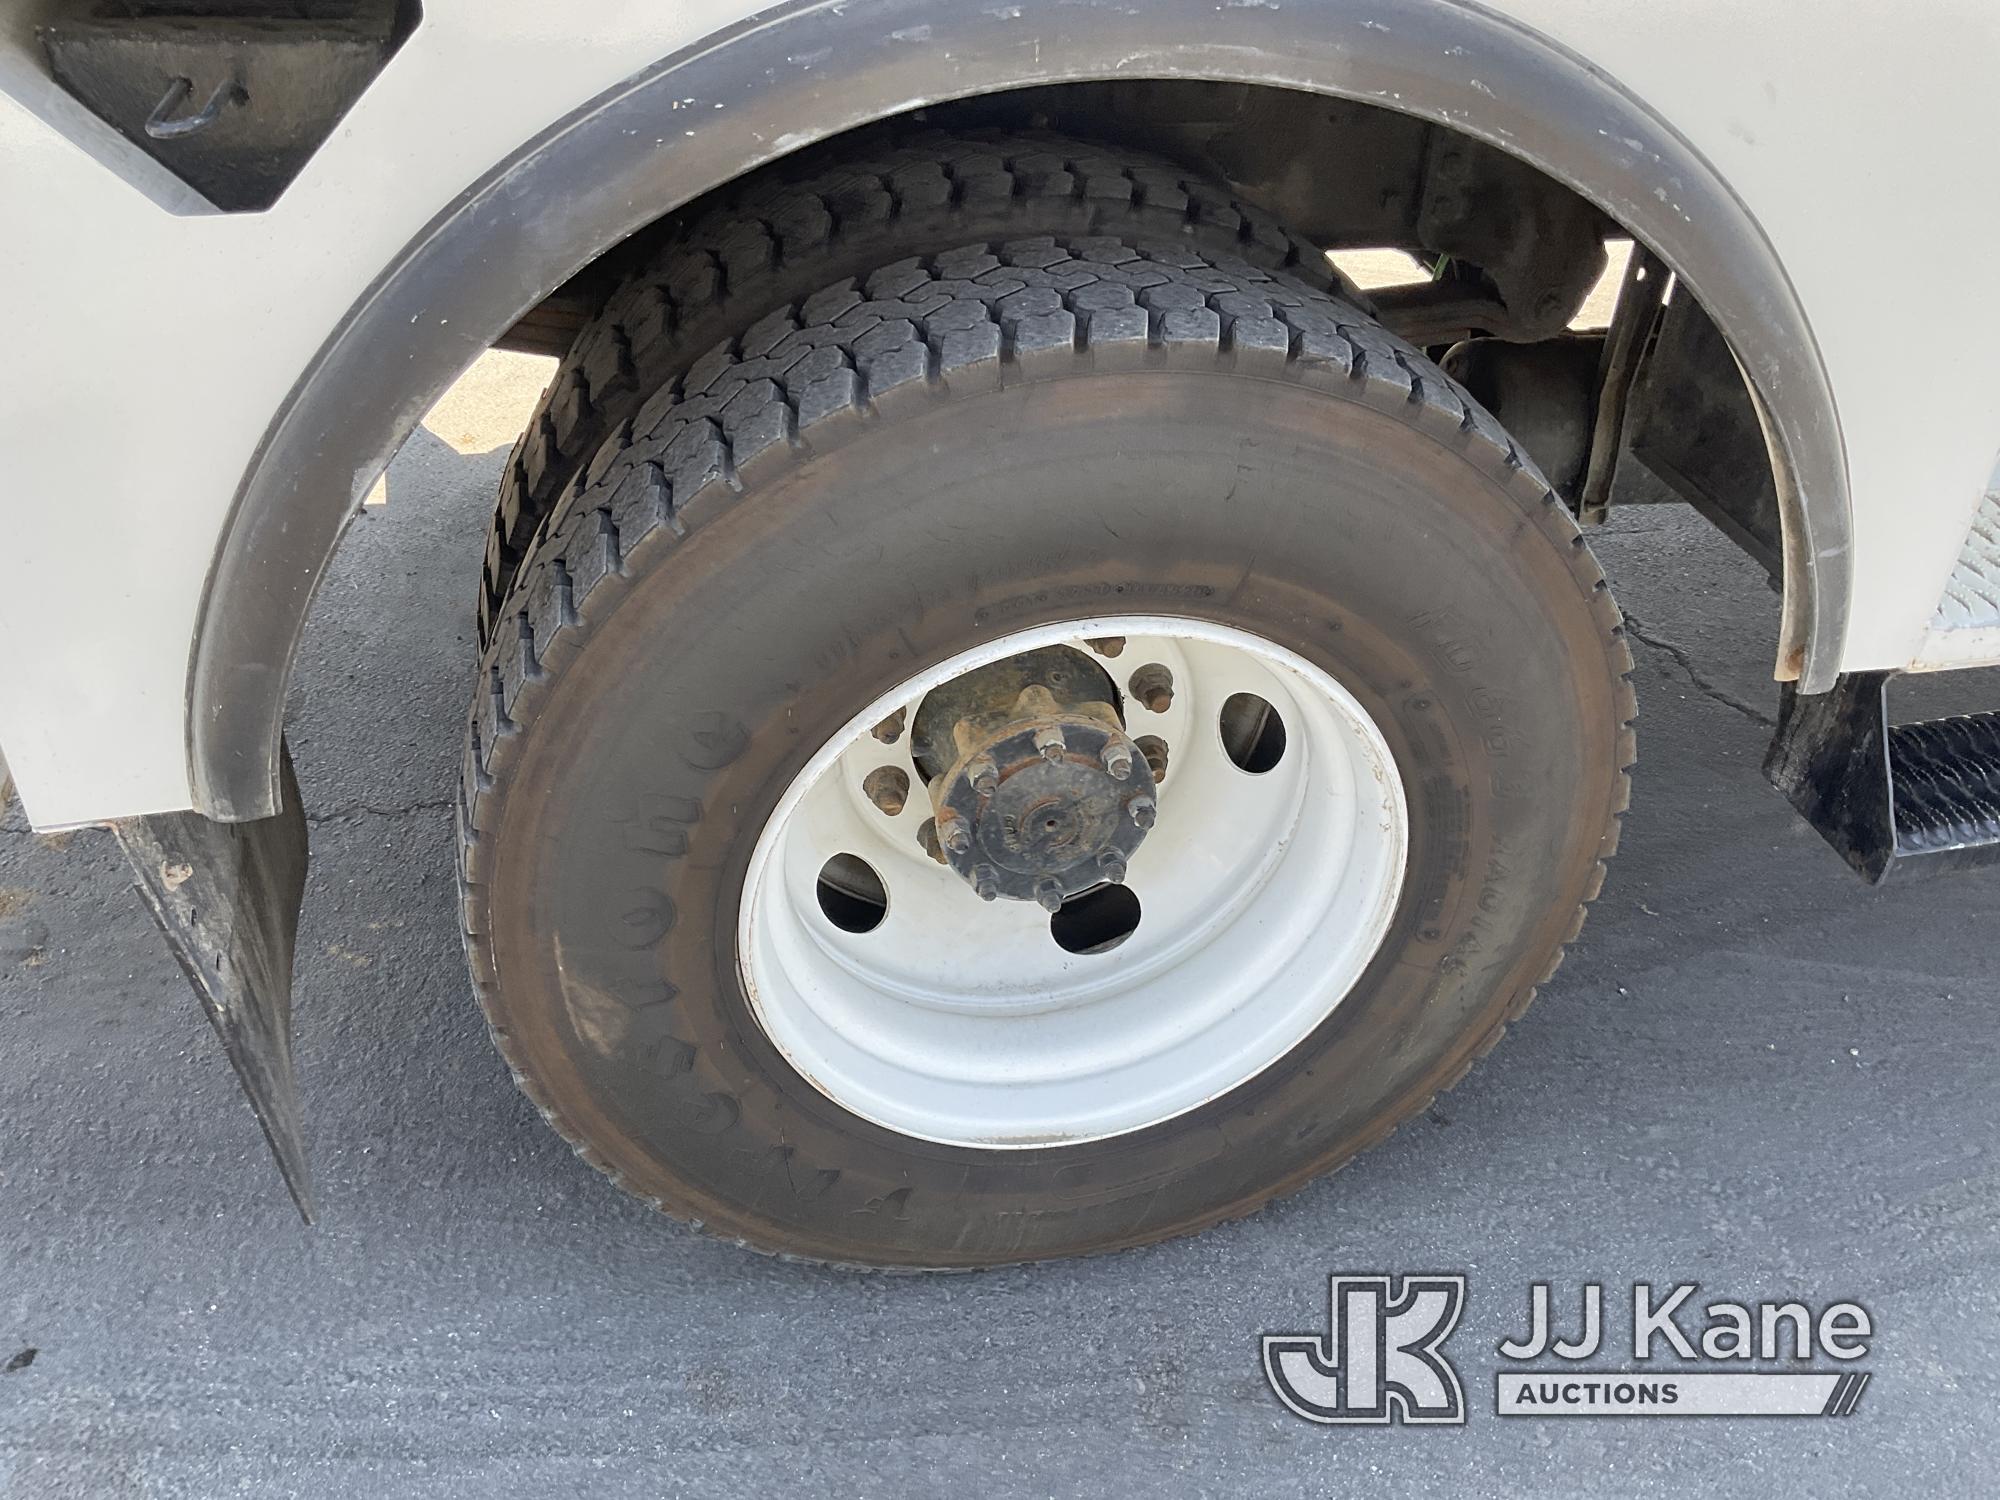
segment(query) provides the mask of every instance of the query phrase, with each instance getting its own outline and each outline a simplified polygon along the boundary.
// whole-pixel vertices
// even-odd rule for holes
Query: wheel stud
[[[1033,743],[1044,761],[1054,762],[1059,761],[1066,755],[1067,746],[1062,727],[1050,725],[1035,731]]]
[[[1085,644],[1098,654],[1108,658],[1115,658],[1121,654],[1126,644],[1125,638],[1120,636],[1087,639]]]
[[[1115,850],[1107,850],[1099,856],[1098,863],[1099,870],[1105,880],[1114,885],[1123,884],[1127,875],[1127,865],[1124,857]]]
[[[938,815],[936,835],[943,848],[953,854],[962,853],[970,847],[971,832],[964,819],[952,809],[948,808]]]
[[[941,864],[946,863],[946,857],[939,841],[935,819],[926,819],[919,827],[917,836],[920,846],[929,857]]]
[[[899,740],[904,730],[908,709],[899,709],[873,727],[872,734],[877,740],[885,744],[892,744]]]
[[[1065,894],[1061,883],[1052,877],[1046,877],[1036,883],[1034,892],[1037,901],[1044,909],[1052,914],[1060,909],[1063,905]]]
[[[1167,742],[1158,736],[1148,735],[1139,738],[1135,743],[1144,757],[1155,784],[1163,782],[1167,774],[1169,755]]]
[[[1107,741],[1100,759],[1107,772],[1115,779],[1122,780],[1129,778],[1133,769],[1133,759],[1130,747],[1118,740]]]
[[[1143,830],[1151,829],[1156,821],[1157,805],[1153,796],[1141,795],[1131,799],[1126,805],[1128,814],[1135,825]]]
[[[976,893],[982,901],[991,902],[997,900],[999,892],[996,872],[991,866],[981,865],[974,870],[974,886]]]
[[[875,807],[887,816],[898,816],[906,804],[909,792],[909,776],[900,767],[884,766],[871,771],[863,780],[863,791]]]
[[[982,797],[990,797],[997,791],[999,783],[997,772],[994,762],[988,757],[981,756],[968,767],[969,778],[974,791]]]
[[[1159,663],[1150,663],[1136,670],[1129,680],[1130,692],[1149,710],[1156,713],[1164,713],[1170,708],[1173,700],[1173,679],[1170,669]]]

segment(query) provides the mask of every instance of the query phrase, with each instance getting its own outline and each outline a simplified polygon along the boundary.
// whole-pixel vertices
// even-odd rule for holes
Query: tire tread
[[[1315,247],[1291,234],[1267,214],[1161,157],[1042,133],[1012,134],[931,130],[878,140],[861,153],[832,160],[818,153],[767,171],[685,221],[669,222],[639,266],[616,287],[564,356],[506,464],[484,556],[478,612],[481,645],[489,642],[500,605],[539,524],[559,505],[600,446],[691,363],[682,387],[692,391],[717,350],[690,346],[710,332],[770,306],[795,271],[883,247],[886,261],[896,244],[935,244],[961,230],[980,238],[1002,223],[1013,233],[1048,231],[1183,236],[1234,248],[1245,260],[1358,296]],[[754,326],[741,351],[755,355]]]

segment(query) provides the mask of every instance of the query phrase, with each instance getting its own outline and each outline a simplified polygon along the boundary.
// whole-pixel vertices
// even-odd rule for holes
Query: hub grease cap
[[[1070,895],[1124,874],[1125,865],[1144,838],[1154,812],[1152,782],[1143,755],[1123,731],[1083,713],[1013,721],[991,740],[974,746],[952,769],[939,802],[946,860],[984,896],[1046,901],[1050,894]],[[946,836],[952,823],[960,821],[970,830],[957,849]],[[1125,767],[1124,777],[1115,776],[1106,764]]]

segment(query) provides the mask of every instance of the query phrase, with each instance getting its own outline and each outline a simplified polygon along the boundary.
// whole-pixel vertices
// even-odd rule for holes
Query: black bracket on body
[[[1784,684],[1778,729],[1763,766],[1767,777],[1855,869],[1870,881],[1943,873],[2000,862],[2000,713],[1987,713],[1902,725],[1889,725],[1885,693],[1893,672],[1843,674],[1829,693],[1807,696]]]
[[[46,11],[38,30],[55,84],[224,212],[263,211],[278,200],[381,72],[418,20],[417,0],[206,0],[146,0],[63,0]]]
[[[299,1212],[310,1224],[313,1207],[291,1043],[291,985],[296,932],[308,860],[307,826],[288,751],[281,750],[282,809],[272,818],[226,825],[188,811],[126,820],[112,826],[138,878],[139,890],[200,1000],[245,1091]]]

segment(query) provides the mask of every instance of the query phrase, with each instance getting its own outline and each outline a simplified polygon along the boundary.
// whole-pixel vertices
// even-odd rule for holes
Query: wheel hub
[[[1080,652],[1064,645],[1023,653],[983,667],[932,690],[917,711],[914,752],[918,767],[928,775],[939,854],[983,899],[1034,900],[1052,912],[1068,897],[1105,882],[1120,883],[1158,810],[1144,752],[1125,731],[1109,676]]]

